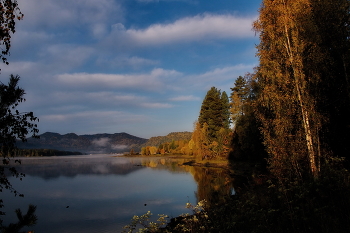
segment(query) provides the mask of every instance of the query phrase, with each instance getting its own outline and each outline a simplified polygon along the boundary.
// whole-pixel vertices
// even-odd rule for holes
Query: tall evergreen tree
[[[223,91],[221,95],[222,108],[222,112],[223,126],[221,126],[225,129],[229,129],[230,127],[231,120],[230,117],[230,104],[229,99],[225,91]]]
[[[231,117],[234,123],[236,122],[239,117],[243,115],[243,107],[244,103],[247,98],[248,94],[248,88],[246,80],[241,76],[239,76],[236,80],[233,88],[231,88],[232,93],[231,94],[230,99],[231,97],[231,102],[230,107]]]
[[[254,111],[257,91],[256,75],[248,73],[244,77],[240,76],[236,79],[230,98],[231,98],[231,113],[234,120],[233,136],[233,140],[232,144],[233,148],[233,158],[237,159],[248,160],[259,163],[263,162],[266,157],[266,153],[262,143],[261,135],[259,129],[260,125],[259,125]]]
[[[198,120],[198,124],[196,124],[192,139],[195,143],[201,158],[212,158],[220,156],[227,157],[228,145],[229,141],[227,136],[231,133],[229,129],[230,121],[229,108],[230,108],[228,96],[227,96],[226,92],[220,93],[222,92],[213,86],[207,93],[203,101],[200,112]]]
[[[223,127],[223,114],[221,96],[221,91],[214,87],[211,87],[211,88],[207,93],[202,103],[198,121],[203,128],[204,123],[208,124],[208,136],[213,140],[216,136],[216,132],[222,127]]]

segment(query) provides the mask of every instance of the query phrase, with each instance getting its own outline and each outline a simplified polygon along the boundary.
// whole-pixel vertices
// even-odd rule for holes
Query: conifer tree
[[[231,117],[234,123],[240,116],[244,115],[243,114],[243,106],[248,94],[248,89],[246,79],[241,76],[239,76],[236,80],[233,88],[231,88],[232,93],[231,94],[230,99],[231,97],[230,109]]]
[[[233,136],[232,146],[233,148],[233,158],[244,160],[248,160],[252,162],[263,163],[266,157],[266,153],[262,143],[262,138],[259,129],[260,125],[259,124],[254,110],[256,103],[256,95],[258,91],[257,87],[256,76],[255,74],[247,73],[244,77],[240,76],[236,79],[230,98],[231,98],[231,109],[232,119],[234,119]]]
[[[228,96],[227,96],[226,92],[222,92],[213,86],[207,93],[203,101],[198,119],[198,123],[195,128],[193,138],[196,144],[201,158],[213,158],[219,156],[226,156],[229,140],[227,139],[229,134],[231,133],[229,129],[230,123],[230,119],[229,108],[230,108]]]
[[[230,117],[230,104],[229,99],[225,91],[223,91],[221,95],[222,109],[222,117],[223,123],[222,127],[225,129],[229,129],[230,127],[231,120]]]
[[[208,134],[209,138],[213,139],[216,137],[216,133],[223,125],[223,114],[221,96],[221,91],[214,87],[211,87],[211,88],[207,93],[202,103],[198,121],[203,128],[203,126],[205,122],[208,126]]]

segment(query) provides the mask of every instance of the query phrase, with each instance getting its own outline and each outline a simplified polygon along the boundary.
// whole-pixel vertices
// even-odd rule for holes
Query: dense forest
[[[151,137],[147,142],[142,145],[143,147],[150,146],[158,146],[164,143],[168,143],[174,141],[186,140],[190,140],[192,135],[192,132],[172,132],[165,136],[159,136]]]
[[[161,136],[151,137],[147,142],[142,145],[140,154],[142,155],[169,154],[185,154],[188,152],[184,150],[184,148],[188,143],[192,136],[192,132],[172,132],[165,136]],[[130,154],[136,153],[133,149]]]

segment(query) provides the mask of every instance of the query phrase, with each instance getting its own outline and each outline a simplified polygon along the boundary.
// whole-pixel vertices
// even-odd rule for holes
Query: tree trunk
[[[292,44],[289,35],[287,22],[291,19],[289,15],[289,12],[285,1],[283,0],[284,5],[286,9],[287,14],[285,14],[286,18],[285,19],[285,25],[284,25],[286,40],[287,40],[285,45],[286,51],[289,57],[289,61],[293,70],[293,73],[297,95],[298,100],[301,111],[303,122],[303,127],[305,132],[305,136],[308,152],[308,157],[310,165],[310,169],[312,174],[314,178],[317,178],[319,169],[317,169],[316,160],[316,155],[314,147],[314,136],[312,133],[310,123],[310,115],[308,110],[304,103],[305,94],[303,96],[303,87],[301,86],[300,79],[303,75],[304,76],[302,68],[302,58],[297,57],[301,67],[296,68],[296,62],[294,52],[292,48]]]

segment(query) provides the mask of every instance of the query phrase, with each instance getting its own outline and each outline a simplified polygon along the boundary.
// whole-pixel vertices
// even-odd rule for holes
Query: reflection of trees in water
[[[214,204],[219,204],[223,202],[230,197],[233,189],[233,179],[230,174],[230,170],[219,168],[206,167],[192,166],[184,166],[183,164],[190,161],[189,159],[153,158],[146,158],[141,161],[142,166],[150,167],[154,169],[161,169],[170,171],[174,173],[185,172],[190,172],[193,176],[197,184],[197,189],[196,196],[198,201],[205,199],[209,205]]]
[[[125,175],[146,167],[159,170],[166,170],[172,173],[191,173],[193,176],[197,184],[197,190],[196,195],[198,201],[205,199],[209,204],[220,203],[226,200],[231,195],[232,189],[232,184],[233,180],[230,176],[230,171],[221,168],[201,167],[183,165],[184,163],[189,162],[189,159],[159,158],[95,158],[86,159],[82,158],[70,158],[70,159],[62,157],[63,158],[51,159],[32,159],[23,161],[22,165],[18,166],[19,171],[32,176],[38,176],[44,179],[53,179],[64,176],[65,177],[74,177],[78,175]]]
[[[72,158],[59,157],[54,159],[50,158],[35,158],[22,160],[22,164],[19,166],[17,165],[19,171],[27,175],[34,176],[38,176],[44,179],[55,179],[62,176],[72,178],[78,175],[125,175],[144,168],[145,167],[150,167],[154,169],[168,170],[173,173],[178,173],[189,172],[189,168],[181,165],[188,160],[181,159],[159,158],[112,158],[108,157],[102,158],[78,158],[80,157]]]
[[[141,162],[142,166],[150,167],[155,169],[166,170],[171,171],[169,172],[176,173],[189,172],[190,168],[187,166],[183,166],[183,163],[190,161],[188,159],[184,159],[162,158],[146,158],[141,160],[143,161]]]
[[[197,190],[196,197],[197,195],[197,201],[206,200],[209,206],[213,204],[219,204],[223,202],[230,197],[232,190],[232,184],[229,171],[221,168],[197,167],[191,167],[191,173],[198,185]]]
[[[18,168],[19,171],[27,175],[34,176],[38,176],[46,180],[51,179],[55,179],[62,176],[67,177],[73,178],[78,175],[125,175],[133,172],[143,168],[140,166],[136,166],[137,163],[114,163],[113,159],[66,159],[63,157],[58,159],[33,159],[22,161],[22,164]]]

